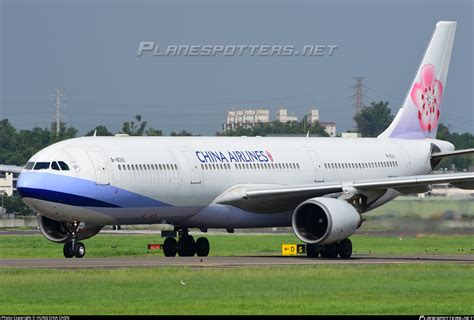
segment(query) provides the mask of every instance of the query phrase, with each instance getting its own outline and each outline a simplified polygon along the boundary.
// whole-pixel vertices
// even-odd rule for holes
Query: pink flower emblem
[[[436,76],[434,64],[425,64],[421,70],[421,82],[415,82],[410,94],[413,101],[418,110],[418,117],[421,129],[425,132],[431,132],[432,128],[436,128],[437,126],[440,115],[440,103],[441,105],[443,87],[441,82],[435,78]]]

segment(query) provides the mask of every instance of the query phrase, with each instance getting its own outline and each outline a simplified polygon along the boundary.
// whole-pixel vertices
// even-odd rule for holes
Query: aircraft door
[[[187,163],[190,170],[190,183],[193,184],[201,184],[202,182],[200,165],[195,157],[193,157],[193,154],[191,150],[183,150],[184,155]]]
[[[324,170],[320,170],[320,167],[321,163],[315,151],[313,150],[307,150],[308,153],[313,167],[314,173],[314,177],[313,181],[316,182],[324,182],[324,177],[322,173],[323,171]]]
[[[95,150],[92,150],[87,152],[87,154],[91,161],[94,168],[96,179],[96,185],[109,185],[110,183],[105,160],[103,156],[100,152]]]

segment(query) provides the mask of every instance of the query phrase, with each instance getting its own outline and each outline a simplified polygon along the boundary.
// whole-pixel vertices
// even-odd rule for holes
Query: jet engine
[[[309,244],[330,244],[344,239],[351,236],[357,230],[361,223],[361,217],[354,207],[346,201],[330,198],[316,197],[305,201],[298,206],[295,210],[292,217],[292,223],[293,231],[299,239]]]
[[[51,219],[43,215],[39,215],[38,220],[39,226],[42,233],[47,239],[53,242],[60,243],[64,243],[70,240],[70,223],[63,222]],[[76,240],[82,240],[87,239],[99,233],[103,226],[82,226],[77,229],[76,234]]]

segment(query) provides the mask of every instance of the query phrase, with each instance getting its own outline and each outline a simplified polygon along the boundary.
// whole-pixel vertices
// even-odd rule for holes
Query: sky
[[[184,129],[195,134],[212,135],[221,130],[228,110],[243,108],[268,108],[272,118],[276,117],[276,110],[282,106],[301,119],[313,105],[320,110],[320,121],[336,121],[338,133],[353,128],[354,76],[364,76],[364,104],[379,100],[388,101],[394,115],[405,97],[438,20],[456,20],[458,24],[447,83],[444,88],[441,121],[449,125],[452,131],[474,133],[473,72],[473,2],[465,0],[444,1],[406,0],[364,1],[189,1],[36,1],[0,0],[0,118],[8,118],[17,129],[48,126],[53,118],[52,96],[56,88],[64,89],[64,120],[83,134],[98,125],[104,125],[113,132],[118,132],[123,122],[132,120],[139,113],[154,129],[161,129],[167,134]],[[314,56],[178,56],[154,56],[147,52],[137,57],[138,46],[141,41],[153,41],[163,47],[170,45],[291,45],[298,49],[308,45],[337,45],[332,55]]]

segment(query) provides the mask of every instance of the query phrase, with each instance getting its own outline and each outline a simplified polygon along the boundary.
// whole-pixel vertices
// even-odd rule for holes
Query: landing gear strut
[[[79,227],[79,222],[75,222],[69,225],[69,241],[68,241],[64,244],[63,251],[65,258],[72,258],[74,257],[79,258],[83,258],[85,254],[86,251],[85,246],[82,242],[77,242],[77,237],[76,233]]]
[[[340,241],[336,243],[331,244],[322,246],[311,244],[306,244],[306,252],[308,257],[316,258],[320,256],[323,258],[336,258],[339,256],[340,258],[347,259],[351,257],[352,253],[352,243],[350,239],[346,238],[346,239]]]
[[[189,232],[187,228],[178,228],[178,241],[173,237],[167,237],[163,245],[163,249],[165,257],[173,257],[177,254],[181,257],[191,257],[195,255],[202,257],[208,256],[210,248],[209,242],[207,238],[201,237],[195,241],[193,236],[189,235]]]

